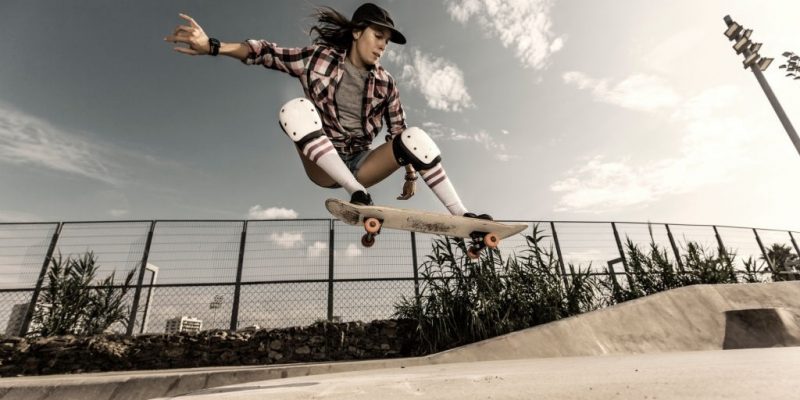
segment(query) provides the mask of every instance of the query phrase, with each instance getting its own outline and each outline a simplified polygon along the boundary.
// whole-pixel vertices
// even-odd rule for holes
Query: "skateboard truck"
[[[499,236],[492,232],[470,232],[471,243],[467,250],[468,257],[473,260],[479,258],[481,251],[486,247],[493,249],[499,245],[500,241]]]
[[[366,233],[362,236],[361,241],[362,245],[368,248],[373,246],[375,242],[375,236],[379,234],[382,226],[382,221],[374,217],[370,217],[365,219],[363,223]]]

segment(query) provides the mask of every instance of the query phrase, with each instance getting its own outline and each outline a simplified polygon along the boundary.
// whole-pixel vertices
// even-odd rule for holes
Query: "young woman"
[[[235,58],[248,65],[259,65],[287,73],[299,79],[307,97],[290,100],[279,110],[279,124],[295,144],[308,177],[317,185],[330,188],[341,187],[351,194],[351,203],[369,205],[374,203],[365,189],[381,181],[403,166],[406,170],[403,192],[397,199],[407,200],[415,193],[416,170],[420,173],[428,186],[452,214],[491,219],[488,215],[468,213],[448,178],[442,165],[439,148],[422,129],[407,126],[395,79],[378,63],[389,43],[406,44],[406,38],[397,30],[388,12],[377,5],[366,3],[357,8],[350,20],[331,8],[324,7],[316,11],[317,24],[308,32],[316,36],[311,47],[285,48],[264,40],[247,40],[241,43],[224,43],[214,38],[209,38],[198,23],[188,15],[180,14],[190,25],[180,25],[163,40],[189,45],[173,49],[188,55],[225,55]],[[383,126],[384,119],[388,125],[387,142],[371,150],[370,145]]]

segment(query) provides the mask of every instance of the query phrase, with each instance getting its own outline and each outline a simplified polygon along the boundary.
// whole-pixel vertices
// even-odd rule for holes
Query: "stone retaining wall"
[[[416,322],[410,320],[337,323],[322,322],[306,327],[238,332],[219,330],[169,335],[155,334],[128,337],[114,334],[86,337],[64,336],[41,338],[26,338],[10,337],[0,338],[0,376],[42,375],[71,373],[245,365],[261,365],[285,363],[375,359],[414,356]]]

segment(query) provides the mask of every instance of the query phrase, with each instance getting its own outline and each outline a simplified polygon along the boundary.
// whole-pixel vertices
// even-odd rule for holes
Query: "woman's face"
[[[364,67],[374,65],[377,63],[387,46],[391,33],[389,29],[374,25],[371,25],[363,30],[353,32],[354,38],[353,45],[351,49],[355,56],[351,61],[358,67]]]

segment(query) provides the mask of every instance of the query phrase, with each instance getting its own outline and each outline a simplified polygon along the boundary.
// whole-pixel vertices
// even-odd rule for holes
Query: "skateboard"
[[[468,256],[473,259],[477,259],[484,248],[496,248],[502,239],[516,234],[527,228],[527,224],[508,224],[494,221],[414,210],[382,206],[367,206],[355,205],[345,201],[331,198],[326,200],[325,205],[329,212],[346,224],[364,227],[365,232],[361,239],[361,244],[367,248],[374,245],[376,236],[385,228],[440,235],[468,239],[472,241],[467,251]]]

